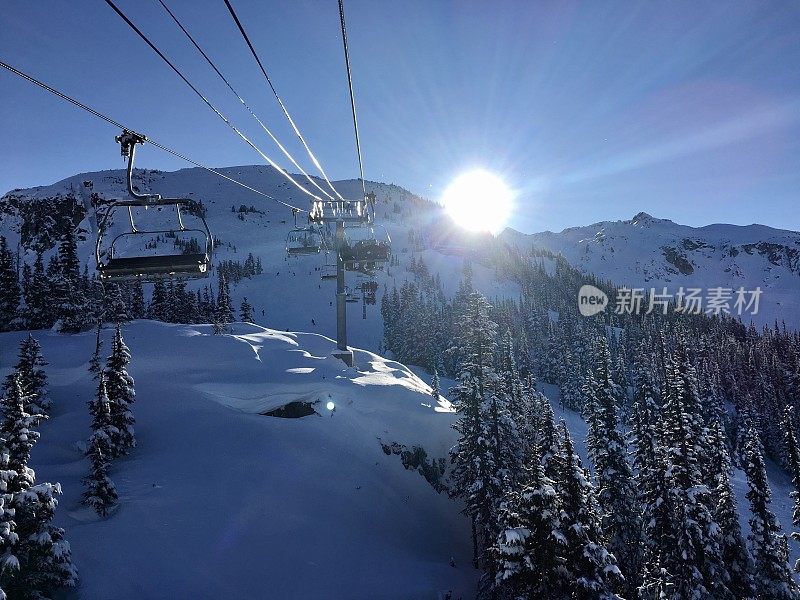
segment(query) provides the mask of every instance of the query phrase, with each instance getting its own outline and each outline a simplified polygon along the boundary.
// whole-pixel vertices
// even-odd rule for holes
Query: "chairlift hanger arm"
[[[129,195],[133,198],[148,205],[162,200],[161,196],[157,194],[139,194],[134,189],[132,178],[133,176],[133,167],[135,158],[136,144],[143,144],[146,140],[146,136],[133,132],[124,129],[122,134],[114,138],[120,144],[122,156],[128,158],[127,177],[127,186]]]

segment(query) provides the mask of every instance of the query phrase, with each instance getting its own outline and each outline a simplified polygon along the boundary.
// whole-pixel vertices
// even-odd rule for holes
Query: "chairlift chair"
[[[308,227],[306,228],[295,228],[290,231],[287,236],[286,247],[287,254],[290,256],[299,256],[317,254],[320,252],[322,245],[321,236],[315,229]]]
[[[361,300],[360,288],[354,288],[346,287],[346,302],[351,303],[362,301]]]
[[[337,268],[336,264],[330,264],[326,261],[321,270],[321,280],[335,280],[337,277]]]
[[[127,130],[115,139],[121,146],[122,156],[128,158],[127,183],[130,199],[113,201],[106,205],[104,213],[98,220],[98,232],[95,252],[97,269],[102,280],[129,280],[138,279],[147,281],[167,277],[197,278],[209,275],[210,261],[213,250],[213,239],[203,214],[202,206],[197,201],[186,198],[164,198],[158,194],[139,194],[133,188],[132,176],[136,145],[146,141],[145,136]],[[150,236],[162,235],[175,238],[176,233],[193,233],[203,240],[202,248],[198,243],[199,251],[144,256],[140,255],[125,256],[118,248],[124,240],[143,240]],[[174,207],[179,228],[160,228],[144,230],[137,228],[134,218],[134,207],[147,209],[153,208]],[[103,250],[103,242],[113,221],[113,217],[119,210],[126,210],[131,229],[114,237],[107,248]],[[184,214],[190,214],[202,224],[198,227],[185,227],[183,220]]]
[[[374,215],[374,208],[371,213],[372,202],[369,194],[367,199],[355,200],[319,200],[312,202],[311,208],[309,212],[309,221],[313,223],[327,223],[339,221],[346,223],[364,224],[372,222]]]
[[[362,283],[361,287],[365,303],[369,305],[376,305],[376,295],[378,287],[377,281],[372,281],[367,281]]]
[[[318,254],[323,247],[324,241],[321,228],[312,223],[307,226],[298,226],[297,220],[297,216],[299,209],[293,207],[294,228],[287,234],[286,245],[286,249],[288,256],[301,256],[305,255]]]
[[[340,252],[346,269],[350,271],[355,271],[367,274],[371,274],[380,269],[389,261],[391,252],[391,239],[383,226],[370,225],[372,226],[351,227],[345,229],[345,240]]]

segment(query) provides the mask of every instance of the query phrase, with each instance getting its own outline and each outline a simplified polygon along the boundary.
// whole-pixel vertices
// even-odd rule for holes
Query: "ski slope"
[[[458,504],[435,492],[418,472],[404,469],[398,456],[385,454],[380,443],[423,446],[431,458],[445,457],[456,436],[447,402],[434,403],[426,384],[404,366],[358,349],[353,371],[328,356],[335,345],[334,283],[319,278],[322,255],[287,259],[284,246],[292,214],[206,172],[188,168],[174,173],[137,171],[139,188],[168,195],[202,198],[214,234],[222,240],[214,260],[244,260],[249,251],[262,260],[264,273],[232,287],[235,308],[245,295],[253,306],[257,325],[235,324],[232,336],[212,336],[209,326],[135,322],[125,326],[125,339],[134,357],[129,371],[136,380],[137,401],[134,407],[140,447],[129,457],[116,463],[112,474],[121,495],[121,510],[102,522],[80,504],[81,477],[89,470],[80,445],[90,432],[86,402],[94,391],[86,369],[95,339],[92,333],[69,336],[37,331],[47,361],[54,407],[53,418],[42,426],[42,440],[34,450],[32,463],[41,481],[60,481],[65,489],[56,519],[66,529],[83,582],[75,597],[92,599],[121,598],[435,598],[444,590],[472,598],[478,574],[471,568],[470,530]],[[730,258],[729,248],[767,241],[788,247],[796,243],[792,232],[752,228],[687,228],[641,214],[630,222],[608,223],[531,237],[505,232],[502,239],[523,249],[537,244],[564,254],[573,265],[626,285],[722,285],[740,280],[747,286],[765,282],[765,301],[782,289],[786,300],[775,313],[792,325],[791,294],[798,282],[791,263],[773,265],[757,248]],[[447,294],[455,292],[464,264],[457,247],[414,250],[408,232],[422,230],[436,218],[437,209],[398,187],[369,182],[367,187],[378,195],[378,218],[386,226],[401,264],[378,273],[379,294],[411,276],[406,269],[411,257],[423,257],[431,272],[439,274]],[[48,202],[55,196],[73,195],[88,208],[90,199],[82,182],[91,180],[94,192],[118,198],[125,190],[121,171],[81,174],[50,186],[14,192],[26,202]],[[377,352],[383,334],[378,305],[367,307],[366,320],[358,303],[348,305],[349,345]],[[222,171],[287,201],[304,202],[267,167],[229,167]],[[769,464],[774,510],[787,533],[791,526],[790,482],[785,474]],[[518,297],[519,289],[479,264],[473,264],[475,288],[490,297]],[[260,414],[292,401],[314,402],[319,415],[286,420]],[[585,424],[577,414],[557,409],[558,390],[544,386],[559,415],[564,417],[584,458]],[[0,377],[10,371],[23,332],[0,334]],[[670,244],[683,250],[695,269],[692,275],[675,274],[660,248]],[[96,223],[90,210],[80,225],[86,234],[78,249],[83,262],[90,260]],[[0,231],[16,248],[21,222],[16,213],[0,214]],[[736,470],[733,479],[745,532],[748,517],[745,476]],[[346,197],[358,194],[357,181],[334,182]],[[241,216],[235,211],[241,204],[259,209]],[[215,275],[190,287],[216,284]],[[793,560],[800,557],[797,545],[791,541]],[[726,272],[731,259],[741,271]],[[332,414],[324,408],[330,400],[336,407]],[[104,331],[107,355],[111,331]]]
[[[141,192],[159,193],[166,197],[187,197],[202,201],[207,212],[206,218],[214,236],[222,242],[215,247],[214,264],[227,260],[244,262],[250,252],[262,261],[264,273],[232,287],[233,308],[237,310],[245,295],[254,308],[255,321],[260,325],[284,330],[313,332],[335,337],[335,280],[321,280],[319,268],[326,262],[324,254],[288,258],[286,252],[286,238],[294,223],[290,209],[253,193],[202,169],[193,168],[170,172],[141,169],[135,170],[134,183]],[[379,298],[385,287],[399,286],[412,275],[405,269],[412,255],[424,258],[432,273],[439,273],[446,293],[454,293],[462,276],[463,257],[430,250],[416,251],[409,241],[409,230],[421,231],[442,215],[438,207],[395,185],[367,182],[367,189],[377,196],[377,221],[391,237],[393,251],[402,264],[376,273]],[[106,199],[127,197],[124,169],[79,174],[50,185],[10,192],[0,200],[0,235],[7,237],[10,248],[16,248],[22,238],[23,220],[9,199],[13,196],[20,205],[52,204],[55,198],[73,197],[86,209],[85,216],[79,226],[83,233],[78,245],[79,258],[94,271],[94,247],[97,222],[91,203],[92,192]],[[288,203],[303,207],[308,206],[308,198],[268,166],[220,167],[222,172]],[[349,342],[355,346],[378,352],[383,335],[379,306],[367,306],[366,320],[361,302],[348,303]],[[499,280],[492,271],[478,264],[473,264],[475,288],[492,298],[519,297],[519,287],[512,282]],[[165,210],[137,214],[145,223],[177,227],[173,212]],[[358,179],[332,182],[345,198],[356,198],[362,193]],[[189,282],[189,290],[208,284],[216,292],[216,270],[208,279]],[[348,272],[347,286],[356,287],[369,278]],[[127,215],[123,212],[112,230],[116,233],[125,230]],[[35,251],[22,247],[24,257],[31,264],[35,259]],[[255,208],[258,212],[238,213],[241,205]],[[302,212],[298,217],[298,225],[304,224]],[[52,248],[45,255],[45,260],[56,249]]]
[[[397,455],[386,456],[380,442],[423,446],[431,457],[445,457],[455,437],[451,407],[444,398],[434,403],[428,386],[404,366],[361,350],[355,352],[356,368],[350,369],[329,356],[336,344],[321,335],[279,332],[237,322],[232,335],[213,336],[209,326],[183,326],[140,321],[125,326],[124,335],[133,357],[129,371],[136,381],[137,398],[134,409],[139,447],[130,456],[115,462],[111,474],[120,492],[121,509],[104,521],[78,502],[89,463],[80,450],[90,431],[86,404],[94,389],[86,368],[95,343],[92,332],[71,336],[37,332],[48,362],[53,418],[41,426],[42,438],[33,451],[32,464],[40,481],[60,481],[64,489],[56,521],[66,528],[83,584],[74,597],[93,599],[190,598],[434,598],[444,590],[471,597],[477,576],[471,565],[469,522],[460,513],[460,505],[435,491],[418,472],[405,469]],[[259,414],[294,400],[312,402],[317,413],[296,420]],[[0,334],[0,376],[9,373],[22,332]],[[109,349],[112,330],[105,330],[105,354]]]

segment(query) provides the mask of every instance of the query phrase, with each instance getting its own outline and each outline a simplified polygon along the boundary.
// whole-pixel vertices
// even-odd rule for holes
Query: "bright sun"
[[[506,223],[512,208],[512,192],[508,187],[497,175],[481,169],[477,169],[459,175],[446,189],[442,197],[442,202],[447,212],[459,226],[471,231],[482,231],[499,232]]]

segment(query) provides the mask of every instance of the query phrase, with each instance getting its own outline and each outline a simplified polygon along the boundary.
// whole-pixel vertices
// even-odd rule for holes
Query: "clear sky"
[[[396,183],[434,200],[457,174],[476,165],[499,173],[517,193],[511,225],[527,233],[632,216],[640,210],[695,226],[714,222],[761,223],[800,231],[800,3],[789,1],[525,1],[345,0],[367,179]],[[102,0],[7,0],[0,15],[0,58],[167,145],[210,165],[261,164],[261,158],[229,130],[135,35]],[[336,0],[232,0],[284,101],[332,179],[357,176]],[[50,183],[75,173],[122,166],[112,127],[3,71],[0,75],[0,194],[12,188]],[[249,103],[300,160],[301,152],[221,0],[165,0]],[[119,5],[229,117],[274,158],[279,153],[187,41],[155,0],[116,0]],[[152,147],[140,153],[140,166],[173,170],[188,165]]]

